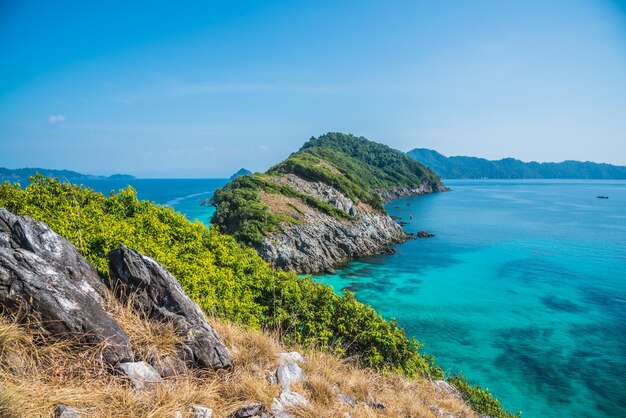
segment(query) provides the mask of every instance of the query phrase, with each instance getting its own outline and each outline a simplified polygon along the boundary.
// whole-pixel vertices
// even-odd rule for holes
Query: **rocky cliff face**
[[[270,201],[272,197],[266,197],[266,202],[277,211],[279,206],[294,208],[290,215],[299,220],[299,224],[289,223],[282,223],[278,230],[268,235],[256,249],[262,257],[275,267],[305,273],[331,272],[335,264],[350,259],[389,251],[389,245],[405,241],[408,237],[399,225],[387,215],[374,210],[366,204],[356,204],[339,190],[324,183],[307,181],[293,174],[270,178],[276,183],[289,185],[300,192],[309,195],[349,214],[354,219],[339,219],[306,206],[296,200]],[[432,190],[414,190],[409,194],[419,194],[432,192]]]
[[[377,191],[385,203],[398,199],[405,197],[427,194],[438,192],[443,192],[451,190],[442,184],[437,185],[433,186],[432,184],[425,183],[419,186],[421,187],[413,188],[400,187],[389,190],[381,190]]]
[[[97,344],[106,344],[103,353],[104,360],[110,364],[131,360],[133,355],[127,336],[105,309],[105,289],[95,268],[86,261],[69,241],[55,233],[46,225],[26,217],[17,216],[0,207],[0,307],[34,316],[50,334],[60,338],[65,337],[80,336],[90,343]]]

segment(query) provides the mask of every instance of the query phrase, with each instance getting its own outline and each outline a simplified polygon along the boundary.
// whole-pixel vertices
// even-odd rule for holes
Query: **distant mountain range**
[[[525,162],[512,158],[507,158],[499,160],[489,160],[482,158],[463,156],[457,156],[447,157],[433,150],[420,148],[416,148],[408,152],[408,156],[430,168],[443,179],[480,179],[484,178],[493,179],[626,179],[626,166],[619,166],[602,163],[574,161],[570,160],[558,163],[550,162],[546,163],[530,162]]]
[[[67,170],[59,170],[39,168],[29,168],[11,169],[0,167],[0,180],[27,178],[37,173],[47,177],[53,177],[61,179],[74,180],[97,179],[119,179],[126,180],[135,178],[134,176],[125,174],[116,174],[109,176],[101,176],[78,173],[78,172]]]

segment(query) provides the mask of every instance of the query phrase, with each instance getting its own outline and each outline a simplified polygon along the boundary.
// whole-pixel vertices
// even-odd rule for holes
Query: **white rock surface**
[[[121,363],[118,365],[118,369],[129,378],[136,389],[143,389],[162,381],[161,377],[155,369],[147,363],[142,361],[143,362],[131,362]]]
[[[282,412],[288,412],[289,409],[308,405],[309,401],[297,392],[289,391],[283,391],[278,398],[274,398],[274,399],[270,408],[270,415],[276,416]],[[284,418],[288,417],[285,414]],[[292,416],[291,414],[288,416]]]
[[[192,409],[192,417],[195,418],[212,418],[213,413],[212,409],[204,406],[197,405],[193,405],[191,409]]]
[[[357,401],[355,397],[353,396],[342,394],[337,394],[336,397],[337,401],[341,403],[352,407],[356,406]]]
[[[306,378],[306,375],[297,363],[292,363],[279,366],[276,372],[277,381],[280,386],[282,391],[290,391],[292,384]]]
[[[298,352],[294,351],[292,352],[288,352],[280,353],[278,357],[279,365],[284,365],[292,363],[303,363],[305,360],[303,356]]]
[[[433,383],[436,388],[442,392],[449,394],[460,400],[463,400],[463,397],[460,391],[455,387],[449,383],[443,380],[437,380],[439,381],[434,381]]]
[[[54,417],[57,418],[79,418],[81,413],[77,410],[67,405],[61,404],[60,404],[55,407],[54,413]]]

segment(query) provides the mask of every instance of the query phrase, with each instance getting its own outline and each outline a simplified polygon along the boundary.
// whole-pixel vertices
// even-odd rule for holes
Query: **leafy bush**
[[[275,183],[270,180],[267,175],[259,174],[255,174],[238,177],[223,188],[216,191],[214,196],[207,202],[217,207],[211,222],[219,226],[222,232],[232,235],[241,243],[253,246],[260,243],[265,235],[275,230],[281,222],[299,223],[292,217],[273,213],[261,200],[259,192],[263,190],[269,193],[283,195],[296,198],[313,208],[336,218],[353,219],[350,215],[334,207],[311,196],[301,193],[289,186]]]
[[[480,386],[470,384],[461,374],[456,374],[448,379],[448,382],[452,384],[460,390],[466,400],[472,407],[476,411],[494,418],[513,418],[521,416],[521,413],[513,414],[507,411],[501,406],[500,401],[496,399],[492,396],[487,388],[481,388]]]

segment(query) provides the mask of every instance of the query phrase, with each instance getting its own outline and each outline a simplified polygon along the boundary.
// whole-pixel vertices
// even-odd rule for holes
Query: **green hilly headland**
[[[305,273],[332,271],[333,265],[345,260],[388,250],[386,246],[408,239],[407,235],[385,212],[384,203],[398,197],[444,191],[445,187],[431,170],[399,151],[362,137],[338,133],[329,133],[308,141],[296,152],[264,173],[237,177],[214,195],[210,202],[217,208],[211,222],[223,232],[232,235],[241,243],[254,247],[264,259],[277,268]]]

